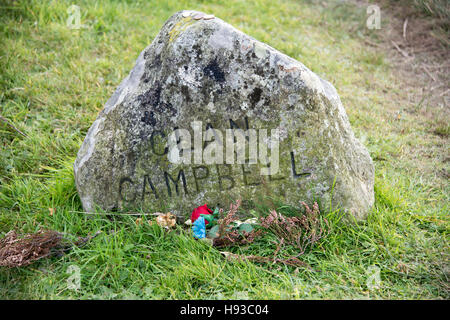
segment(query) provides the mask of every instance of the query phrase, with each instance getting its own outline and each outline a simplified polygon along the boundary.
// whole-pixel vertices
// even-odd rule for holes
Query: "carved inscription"
[[[239,186],[256,188],[260,187],[264,179],[259,173],[258,166],[249,162],[247,158],[245,163],[232,165],[227,163],[210,165],[205,165],[193,164],[188,166],[178,167],[172,170],[162,169],[154,170],[145,174],[140,178],[124,176],[119,180],[119,192],[120,200],[127,203],[133,203],[138,200],[142,201],[168,199],[174,197],[182,197],[186,195],[193,195],[198,194],[205,190],[205,186],[216,184],[220,191],[227,191]],[[311,172],[301,169],[293,150],[289,154],[290,169],[273,175],[269,174],[265,180],[267,183],[288,179],[298,179],[309,176]],[[169,151],[165,142],[169,136],[162,131],[154,130],[149,138],[150,144],[151,152],[158,157],[167,157]],[[236,120],[229,119],[229,128],[235,130],[249,130],[249,124],[248,118],[244,118],[240,127]],[[211,123],[206,123],[206,130],[211,129],[217,131]],[[201,145],[206,148],[210,141],[204,141]],[[266,164],[266,168],[270,171],[270,164]],[[248,143],[249,141],[249,136],[245,136]]]

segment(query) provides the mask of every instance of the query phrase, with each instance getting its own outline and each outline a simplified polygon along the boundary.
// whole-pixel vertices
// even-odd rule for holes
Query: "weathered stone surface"
[[[144,209],[148,211],[163,211],[167,209],[178,214],[189,214],[191,209],[206,202],[213,207],[217,204],[224,206],[233,199],[256,200],[263,196],[271,196],[295,205],[301,200],[310,201],[319,200],[324,208],[328,208],[332,189],[332,207],[341,207],[359,219],[365,218],[374,201],[374,167],[368,152],[354,136],[344,109],[335,88],[328,82],[320,78],[299,62],[241,32],[218,18],[198,19],[198,12],[183,11],[175,14],[168,20],[152,43],[140,55],[134,68],[108,101],[89,131],[79,151],[74,167],[76,184],[84,209],[91,212],[98,206],[106,210]],[[190,129],[193,120],[202,121],[203,129],[221,130],[230,128],[279,129],[280,149],[280,172],[272,177],[259,175],[261,164],[175,165],[167,158],[167,137],[174,128]]]

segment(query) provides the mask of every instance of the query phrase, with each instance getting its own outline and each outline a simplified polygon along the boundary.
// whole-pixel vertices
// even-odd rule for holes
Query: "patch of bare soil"
[[[410,103],[416,106],[420,104],[419,110],[423,116],[437,120],[443,120],[443,114],[449,120],[450,80],[449,74],[450,66],[450,34],[446,30],[450,21],[444,21],[440,18],[431,16],[424,13],[409,1],[397,1],[381,0],[378,4],[381,10],[381,30],[378,34],[381,41],[376,43],[366,39],[367,44],[387,52],[388,58],[395,67],[396,74],[400,77],[404,85],[405,93]],[[355,0],[358,6],[369,5],[368,1]],[[420,108],[427,105],[431,108]]]
[[[390,17],[383,39],[389,50],[389,56],[397,68],[399,74],[405,82],[405,87],[415,103],[421,103],[432,108],[421,110],[423,115],[437,120],[442,118],[443,113],[449,120],[449,103],[450,95],[449,80],[450,58],[450,35],[438,26],[442,23],[440,19],[427,16],[417,11],[416,7],[404,5],[393,5],[387,3],[385,10]]]
[[[402,106],[401,108],[420,127],[425,128],[427,145],[410,146],[411,158],[421,157],[438,158],[439,166],[426,173],[438,177],[443,185],[449,185],[445,182],[450,176],[449,168],[450,162],[449,145],[450,125],[450,44],[449,21],[444,18],[427,14],[414,5],[412,0],[395,1],[389,0],[379,0],[376,4],[380,7],[381,21],[381,29],[377,31],[378,41],[364,40],[366,44],[385,53],[394,70],[393,73],[400,84],[403,92],[395,97],[396,103]],[[375,3],[364,0],[352,0],[358,7],[366,7]]]

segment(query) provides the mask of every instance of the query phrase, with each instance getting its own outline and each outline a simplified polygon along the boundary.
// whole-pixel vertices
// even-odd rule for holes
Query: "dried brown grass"
[[[49,230],[50,231],[40,231],[34,234],[27,234],[20,238],[15,231],[11,230],[4,238],[0,240],[0,266],[9,267],[19,267],[28,265],[35,261],[48,256],[54,253],[56,249],[61,248],[61,244],[63,239],[62,235],[58,232]]]
[[[54,255],[60,255],[74,246],[74,245],[79,247],[85,244],[90,240],[98,235],[100,231],[92,236],[80,237],[79,240],[73,243],[64,238],[62,234],[56,231],[50,230],[41,230],[35,233],[26,234],[19,237],[15,230],[12,230],[7,233],[3,239],[0,239],[0,267],[19,267],[26,266],[40,259]]]
[[[236,214],[241,204],[241,200],[237,200],[235,204],[231,203],[229,211],[226,216],[218,221],[219,229],[219,236],[213,240],[213,246],[218,247],[225,247],[235,245],[243,245],[247,244],[252,243],[255,239],[263,234],[263,230],[253,230],[250,232],[240,232],[231,228],[231,223],[237,220]]]
[[[305,253],[307,249],[315,246],[319,240],[327,236],[330,232],[331,228],[326,218],[321,218],[318,204],[315,202],[312,209],[304,202],[301,202],[305,209],[305,213],[301,216],[287,217],[273,210],[272,210],[268,216],[260,218],[260,226],[250,232],[240,232],[232,228],[232,223],[237,220],[236,215],[238,209],[240,205],[239,199],[235,204],[231,204],[229,212],[224,218],[219,220],[219,236],[213,240],[214,247],[227,247],[252,243],[255,239],[268,232],[274,234],[278,240],[277,247],[274,251],[272,257],[266,257],[255,255],[240,255],[229,252],[221,252],[230,261],[243,261],[245,260],[262,263],[280,263],[291,266],[312,269],[309,265],[297,258]],[[279,253],[288,247],[292,247],[298,250],[296,254],[278,258]]]

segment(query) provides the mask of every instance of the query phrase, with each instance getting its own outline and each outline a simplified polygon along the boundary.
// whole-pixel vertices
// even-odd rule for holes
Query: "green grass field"
[[[377,43],[383,30],[367,30],[366,25],[366,7],[338,1],[315,1],[273,0],[161,1],[10,1],[0,0],[0,114],[27,136],[23,135],[0,121],[0,238],[13,228],[24,233],[50,228],[74,236],[85,236],[101,230],[101,234],[83,247],[74,249],[64,256],[43,259],[27,267],[9,269],[0,267],[0,299],[265,299],[449,299],[449,247],[448,120],[440,118],[439,105],[428,104],[426,98],[416,102],[409,100],[403,80],[396,73],[386,54],[367,45],[365,39]],[[135,224],[136,217],[119,217],[113,220],[100,216],[84,215],[75,188],[72,165],[87,131],[106,101],[133,66],[139,54],[153,39],[167,18],[181,9],[194,9],[214,14],[252,36],[297,59],[337,88],[356,135],[369,150],[375,164],[375,206],[365,223],[346,225],[336,220],[334,213],[327,213],[332,222],[333,233],[300,258],[313,267],[314,271],[278,265],[226,261],[217,249],[194,239],[190,233],[180,229],[169,233],[156,226]],[[275,249],[274,239],[266,236],[250,246],[227,249],[235,253],[267,255]],[[73,4],[80,6],[82,29],[74,30],[67,27],[68,7]],[[80,267],[81,287],[78,291],[68,288],[72,265]],[[372,265],[380,268],[380,281],[378,288],[367,286]],[[253,210],[260,215],[268,214],[268,206],[258,205]],[[279,211],[292,214],[297,209],[280,205]],[[194,208],[186,208],[187,216]]]

